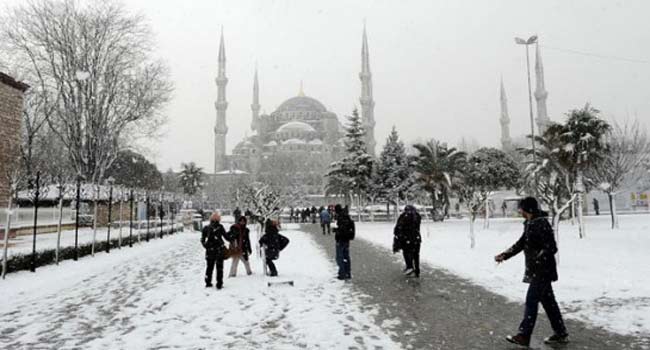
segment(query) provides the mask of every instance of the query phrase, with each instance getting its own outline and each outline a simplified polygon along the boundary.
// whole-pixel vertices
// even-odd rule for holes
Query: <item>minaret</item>
[[[258,76],[257,67],[256,67],[254,76],[253,93],[253,100],[251,105],[252,115],[252,120],[251,129],[255,131],[258,129],[259,121],[259,114],[261,106],[259,103],[259,89]]]
[[[534,94],[537,104],[537,120],[536,120],[538,127],[539,135],[541,135],[545,132],[546,128],[550,122],[547,112],[546,101],[548,94],[545,88],[544,77],[544,71],[539,44],[536,44],[536,61],[535,65],[536,81],[536,88]]]
[[[215,154],[214,173],[226,169],[226,159],[225,155],[226,151],[226,136],[228,129],[226,125],[226,110],[228,104],[226,100],[226,87],[228,80],[225,74],[226,68],[226,60],[224,44],[223,29],[222,27],[218,58],[218,75],[215,81],[218,88],[218,95],[217,100],[215,103],[216,113],[217,111],[216,124],[214,129],[215,139]]]
[[[507,99],[505,89],[503,83],[503,79],[501,79],[500,86],[500,100],[501,114],[500,118],[501,130],[501,142],[503,151],[507,151],[512,149],[512,141],[510,135],[510,120],[508,112]]]
[[[366,132],[366,141],[368,153],[373,156],[375,155],[375,148],[374,129],[375,125],[374,112],[374,104],[372,86],[372,78],[369,61],[369,53],[367,39],[366,28],[364,23],[362,42],[362,67],[361,72],[359,75],[361,82],[361,96],[360,98],[362,122]]]

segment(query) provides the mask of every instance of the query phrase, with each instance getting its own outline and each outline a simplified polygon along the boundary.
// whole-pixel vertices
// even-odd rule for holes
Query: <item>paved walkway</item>
[[[351,242],[352,278],[350,282],[360,293],[368,296],[365,301],[379,312],[376,321],[407,349],[517,349],[504,341],[504,336],[516,331],[523,312],[523,305],[509,302],[503,297],[490,292],[453,275],[423,264],[420,279],[408,278],[402,275],[403,262],[386,250],[359,239]],[[571,335],[571,343],[557,348],[564,349],[650,349],[650,339],[644,339],[622,336],[575,321],[567,320],[567,326]],[[552,333],[546,315],[540,315],[531,346],[537,349],[553,349],[541,343],[542,339]],[[302,225],[302,229],[312,233],[316,240],[334,260],[334,236],[323,236],[318,225]],[[402,322],[386,322],[395,318]]]

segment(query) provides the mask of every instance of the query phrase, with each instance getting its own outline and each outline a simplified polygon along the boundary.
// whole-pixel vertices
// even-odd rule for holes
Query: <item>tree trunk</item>
[[[471,241],[470,247],[473,249],[475,246],[475,232],[474,228],[476,216],[476,214],[472,212],[470,212],[470,243]]]
[[[63,194],[60,193],[59,205],[58,207],[59,211],[59,215],[57,227],[57,243],[55,253],[55,262],[58,266],[59,260],[60,243],[61,239],[62,222],[63,206]]]
[[[388,220],[390,217],[390,203],[388,200],[386,204],[387,212],[387,216],[386,216]]]
[[[9,235],[11,227],[11,220],[12,198],[11,194],[9,197],[7,211],[6,213],[7,217],[6,224],[4,232],[3,261],[2,266],[2,278],[5,279],[7,269],[8,251],[8,243]]]
[[[123,192],[121,192],[120,195],[120,205],[119,212],[120,210],[119,217],[119,228],[118,239],[119,245],[118,243],[118,248],[121,249],[122,245],[122,237],[123,217]]]
[[[583,176],[581,171],[578,171],[576,182],[576,186],[578,194],[577,201],[578,220],[579,228],[579,234],[580,238],[585,238],[586,236],[584,221],[583,214],[583,197],[584,191]]]
[[[609,202],[610,208],[611,223],[612,229],[618,229],[619,227],[618,217],[616,209],[615,193],[609,192],[607,193]]]
[[[483,228],[485,229],[489,229],[489,199],[487,196],[484,203],[484,209],[485,213],[484,218],[484,223]]]

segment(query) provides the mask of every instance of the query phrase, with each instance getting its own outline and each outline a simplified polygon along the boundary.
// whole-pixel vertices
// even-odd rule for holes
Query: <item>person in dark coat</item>
[[[250,231],[247,227],[247,220],[246,216],[241,216],[236,224],[233,224],[230,228],[229,232],[231,240],[230,246],[231,260],[232,258],[229,277],[235,277],[237,273],[237,269],[240,261],[242,261],[246,269],[247,275],[251,275],[252,271],[250,267],[249,257],[252,253],[252,249],[249,236]]]
[[[351,261],[349,251],[350,241],[354,239],[355,235],[355,225],[353,220],[349,216],[347,212],[338,203],[335,207],[335,211],[337,219],[337,225],[334,229],[336,245],[336,261],[339,268],[337,278],[340,280],[346,280],[351,278]]]
[[[322,229],[323,235],[328,234],[330,234],[331,218],[331,216],[327,209],[323,208],[322,209],[319,215],[320,215],[320,221]]]
[[[406,276],[413,275],[419,278],[420,272],[419,263],[421,240],[420,229],[421,217],[416,208],[411,205],[407,205],[398,219],[394,229],[393,252],[395,253],[402,250],[406,266],[404,273]]]
[[[236,222],[238,222],[238,221],[241,216],[241,211],[239,207],[236,207],[233,211],[233,215],[235,223]]]
[[[202,229],[201,242],[206,251],[205,255],[207,264],[205,276],[205,283],[206,287],[212,287],[212,276],[215,265],[217,270],[216,277],[216,288],[220,290],[223,286],[223,263],[225,255],[225,240],[229,240],[229,236],[220,222],[221,218],[220,214],[216,212],[210,216],[210,224]]]
[[[593,198],[593,205],[594,211],[597,216],[599,216],[600,210],[599,205],[599,201],[595,198]]]
[[[495,257],[495,262],[500,263],[514,256],[523,250],[525,257],[525,272],[523,281],[529,284],[525,305],[524,317],[520,325],[518,335],[505,337],[509,342],[528,347],[535,324],[538,312],[538,304],[541,303],[548,317],[555,334],[545,339],[544,342],[548,344],[563,344],[569,341],[567,331],[558,305],[556,301],[551,283],[558,280],[555,255],[558,251],[552,228],[547,219],[547,214],[540,210],[537,200],[531,196],[521,200],[519,204],[520,214],[525,218],[523,234],[515,244],[504,252]]]
[[[280,251],[284,249],[289,243],[289,239],[279,233],[279,221],[267,219],[265,226],[265,234],[260,238],[259,243],[264,249],[266,265],[268,266],[269,271],[269,275],[273,277],[279,275],[273,260],[278,260]]]

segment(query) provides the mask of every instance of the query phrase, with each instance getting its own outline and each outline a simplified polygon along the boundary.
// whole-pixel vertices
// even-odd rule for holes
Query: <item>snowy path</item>
[[[508,301],[505,297],[498,295],[457,276],[421,263],[421,279],[407,278],[401,274],[404,265],[400,254],[393,255],[387,248],[370,243],[362,238],[351,242],[352,278],[349,284],[363,296],[368,306],[378,308],[379,312],[375,319],[394,340],[402,343],[404,349],[512,349],[504,339],[505,335],[515,333],[523,312],[522,304]],[[579,321],[567,320],[572,342],[561,349],[650,349],[650,339],[618,335]],[[539,317],[531,345],[538,349],[552,349],[541,344],[543,338],[552,334],[548,321],[542,311]],[[302,225],[304,229],[311,232],[324,250],[334,257],[334,240],[332,235],[322,236],[319,225]]]
[[[291,243],[277,264],[281,279],[293,279],[296,287],[266,287],[267,278],[260,275],[260,261],[253,260],[254,275],[225,279],[224,290],[203,288],[204,260],[196,232],[179,234],[144,245],[83,259],[78,262],[66,261],[60,265],[41,268],[36,274],[22,272],[8,275],[7,281],[0,281],[0,349],[193,349],[395,349],[400,348],[372,320],[378,311],[362,302],[363,297],[344,283],[334,280],[334,266],[314,244],[308,234],[294,231],[284,231]],[[230,264],[225,262],[226,272]]]

